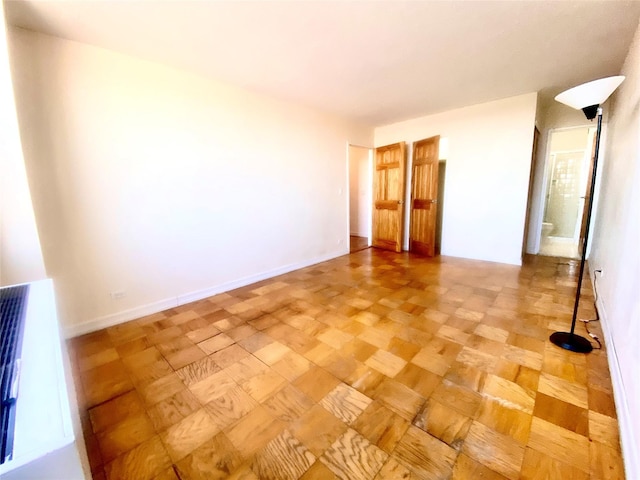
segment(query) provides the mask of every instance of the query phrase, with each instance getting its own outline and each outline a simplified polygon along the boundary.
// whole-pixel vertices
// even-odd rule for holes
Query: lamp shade
[[[588,82],[572,88],[561,93],[555,97],[555,100],[578,110],[591,106],[596,106],[604,103],[607,99],[625,79],[625,76],[612,76]]]

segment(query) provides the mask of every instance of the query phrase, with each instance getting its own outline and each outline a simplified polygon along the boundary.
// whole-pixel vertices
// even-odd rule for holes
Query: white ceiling
[[[640,17],[640,1],[379,1],[353,0],[243,1],[93,0],[75,1],[10,0],[4,2],[8,22],[18,26],[172,65],[277,97],[344,115],[374,126],[539,90],[544,100],[566,88],[593,79],[619,73]]]

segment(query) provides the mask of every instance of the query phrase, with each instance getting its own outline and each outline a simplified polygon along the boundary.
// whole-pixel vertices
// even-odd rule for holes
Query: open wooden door
[[[435,256],[435,239],[437,216],[439,151],[439,135],[413,143],[413,152],[412,183],[409,250],[413,252],[428,256]]]
[[[381,147],[375,149],[375,165],[373,179],[372,246],[398,252],[402,251],[404,208],[404,191],[406,166],[405,155],[405,143],[403,142]]]

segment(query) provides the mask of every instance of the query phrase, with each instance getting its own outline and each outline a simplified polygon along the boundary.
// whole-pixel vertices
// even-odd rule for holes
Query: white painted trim
[[[364,232],[350,232],[350,236],[356,236],[361,237],[368,238],[369,234],[370,233]]]
[[[78,324],[63,327],[64,336],[68,339],[117,325],[128,321],[178,306],[176,298],[170,298],[151,303],[105,316],[100,317]]]
[[[640,459],[638,456],[638,447],[640,440],[636,435],[632,427],[632,418],[628,403],[621,370],[616,351],[615,344],[611,333],[605,307],[601,297],[597,301],[598,312],[605,342],[609,369],[614,392],[614,399],[616,407],[626,478],[631,479],[640,479]],[[592,288],[596,288],[593,284],[595,278],[595,274],[589,265],[590,278],[592,279]]]
[[[538,217],[534,226],[536,233],[534,245],[532,250],[536,255],[540,253],[541,244],[542,226],[546,204],[547,186],[551,169],[549,159],[551,151],[551,140],[553,132],[560,132],[583,128],[593,128],[593,124],[585,124],[583,125],[579,125],[567,127],[551,128],[547,130],[545,149],[545,154],[543,159],[544,163],[542,182],[539,198],[540,206],[538,213]],[[588,139],[592,140],[591,135]]]
[[[308,260],[278,267],[274,269],[221,284],[205,289],[187,293],[130,309],[90,320],[79,324],[64,327],[64,334],[66,338],[70,338],[82,335],[106,328],[182,305],[245,286],[270,278],[296,270],[327,261],[349,253],[349,246],[343,247],[343,249]]]
[[[368,214],[369,220],[368,224],[369,228],[367,235],[368,241],[368,245],[371,246],[372,244],[373,232],[373,222],[372,218],[373,214],[373,192],[374,158],[374,149],[369,147],[368,158]]]

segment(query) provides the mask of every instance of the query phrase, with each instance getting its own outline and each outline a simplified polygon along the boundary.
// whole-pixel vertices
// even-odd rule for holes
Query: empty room
[[[640,1],[321,1],[1,0],[2,30],[0,51],[0,295],[2,338],[2,436],[0,440],[0,476],[4,479],[186,480],[205,479],[640,479],[640,348],[640,110]]]

